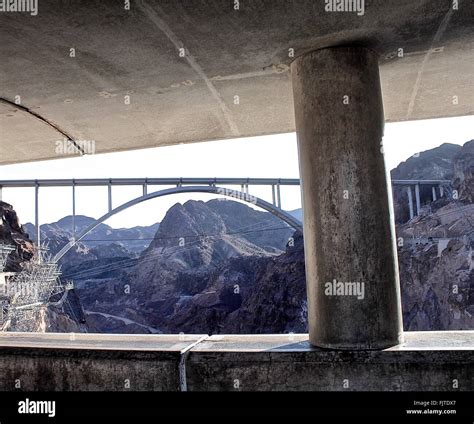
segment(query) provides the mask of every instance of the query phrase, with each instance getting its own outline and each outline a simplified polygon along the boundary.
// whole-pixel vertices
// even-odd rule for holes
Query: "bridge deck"
[[[0,187],[51,187],[91,186],[100,186],[157,185],[211,185],[215,184],[224,185],[300,185],[300,180],[297,178],[219,178],[212,177],[206,178],[185,178],[101,178],[79,179],[43,179],[11,180],[0,180]],[[450,180],[392,180],[392,184],[397,185],[415,185],[417,184],[424,185],[452,184]]]

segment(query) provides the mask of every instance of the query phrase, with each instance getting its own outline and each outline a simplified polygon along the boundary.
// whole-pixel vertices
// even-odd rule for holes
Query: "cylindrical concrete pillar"
[[[380,349],[399,344],[402,338],[401,306],[392,204],[381,143],[384,125],[384,119],[377,56],[370,50],[359,47],[336,47],[310,52],[296,59],[291,66],[298,142],[304,218],[304,233],[310,342],[316,346],[335,349]]]

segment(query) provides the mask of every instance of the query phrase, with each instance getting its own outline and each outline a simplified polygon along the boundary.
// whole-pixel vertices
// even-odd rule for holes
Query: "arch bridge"
[[[234,198],[254,205],[271,213],[295,229],[302,231],[302,223],[292,215],[282,209],[281,186],[300,186],[300,180],[288,178],[110,178],[106,179],[46,179],[24,180],[8,180],[0,181],[0,201],[3,188],[11,188],[30,187],[35,189],[35,239],[38,245],[41,241],[39,212],[40,192],[40,187],[70,187],[72,194],[72,228],[73,238],[56,254],[55,259],[59,260],[77,243],[99,225],[113,216],[133,206],[152,199],[174,194],[189,193],[209,193]],[[108,212],[102,216],[76,236],[75,220],[76,214],[76,187],[99,187],[104,186],[108,188]],[[439,187],[440,197],[444,195],[443,187],[449,187],[451,181],[445,180],[392,180],[392,185],[406,186],[410,207],[410,219],[414,216],[411,188],[415,187],[417,216],[420,210],[420,204],[419,189],[421,185],[433,185],[433,200],[436,200],[436,194],[435,187]],[[142,195],[113,208],[113,186],[142,186]],[[249,186],[267,186],[271,189],[272,203],[250,194]],[[174,186],[149,192],[150,187]],[[227,188],[230,186],[240,186],[240,190]]]
[[[72,191],[72,227],[73,238],[55,256],[56,261],[60,259],[77,243],[99,225],[113,216],[133,206],[149,200],[174,194],[189,193],[209,193],[233,198],[256,206],[271,213],[295,229],[302,231],[302,223],[290,214],[281,208],[281,186],[297,186],[301,183],[298,179],[262,178],[110,178],[108,179],[62,179],[20,180],[0,181],[0,200],[2,188],[25,187],[31,187],[35,189],[35,241],[39,245],[41,241],[40,228],[39,208],[40,198],[39,193],[41,187],[70,187]],[[75,220],[76,214],[76,187],[99,187],[108,186],[108,212],[98,219],[76,236]],[[142,195],[113,208],[113,186],[142,186]],[[271,188],[272,202],[268,202],[249,193],[249,186],[267,186]],[[170,188],[164,188],[149,192],[149,189],[157,186],[175,186]],[[240,186],[240,190],[227,188],[230,186]]]

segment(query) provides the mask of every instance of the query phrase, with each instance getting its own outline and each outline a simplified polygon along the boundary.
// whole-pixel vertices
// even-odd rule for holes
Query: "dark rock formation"
[[[454,163],[454,168],[453,187],[458,193],[459,200],[465,203],[474,204],[474,139],[465,144],[455,158]]]
[[[449,180],[453,178],[453,162],[455,158],[461,150],[461,146],[449,143],[445,143],[437,147],[423,152],[409,158],[405,161],[399,164],[396,168],[391,171],[391,179],[445,179]]]
[[[22,262],[30,260],[32,258],[34,251],[34,246],[28,235],[21,226],[17,215],[13,208],[10,204],[0,201],[0,242],[15,247],[15,251],[10,254],[7,261],[5,271],[10,271],[15,272],[20,271]]]
[[[452,203],[428,217],[422,217],[397,228],[397,235],[399,242],[399,265],[405,330],[466,330],[474,328],[474,260],[473,256],[474,240],[474,230],[469,230],[469,220],[474,222],[474,207],[460,212],[456,203]]]
[[[177,304],[173,312],[166,320],[166,325],[163,329],[169,332],[191,332],[232,333],[268,333],[303,332],[307,331],[306,291],[303,242],[302,234],[297,232],[289,243],[285,253],[275,258],[234,258],[210,276],[208,284],[202,292]]]
[[[80,283],[80,296],[88,310],[121,317],[161,330],[166,329],[169,322],[179,320],[168,318],[178,309],[185,306],[193,296],[197,302],[214,302],[209,292],[222,281],[213,281],[214,272],[217,279],[222,279],[219,269],[226,264],[234,267],[234,274],[239,274],[238,280],[244,286],[249,284],[255,271],[251,265],[253,259],[266,259],[281,253],[292,230],[268,213],[260,212],[234,201],[212,200],[208,202],[194,201],[174,205],[167,213],[149,247],[145,249],[135,263],[124,261],[123,274],[118,278],[101,278],[99,274],[95,275],[95,280]],[[238,301],[235,296],[228,297],[229,305],[222,305],[227,312],[233,311]],[[103,329],[100,325],[111,325],[110,321],[100,319],[94,324],[105,331],[112,331],[117,327]],[[226,287],[235,280],[226,275]]]
[[[227,199],[216,199],[206,202],[206,205],[220,216],[224,222],[228,233],[234,233],[247,240],[254,245],[261,247],[268,251],[273,251],[280,252],[284,250],[289,238],[292,234],[294,230],[278,218],[269,213],[255,210],[244,204],[231,201]]]

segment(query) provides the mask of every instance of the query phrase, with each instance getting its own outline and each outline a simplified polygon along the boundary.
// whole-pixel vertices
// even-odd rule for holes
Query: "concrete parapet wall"
[[[474,391],[473,373],[474,330],[451,332],[406,332],[404,344],[382,351],[339,351],[318,349],[310,346],[307,335],[228,335],[222,336],[184,335],[138,335],[0,333],[0,391],[101,391],[157,391],[274,390],[367,391],[371,390],[392,391]]]

